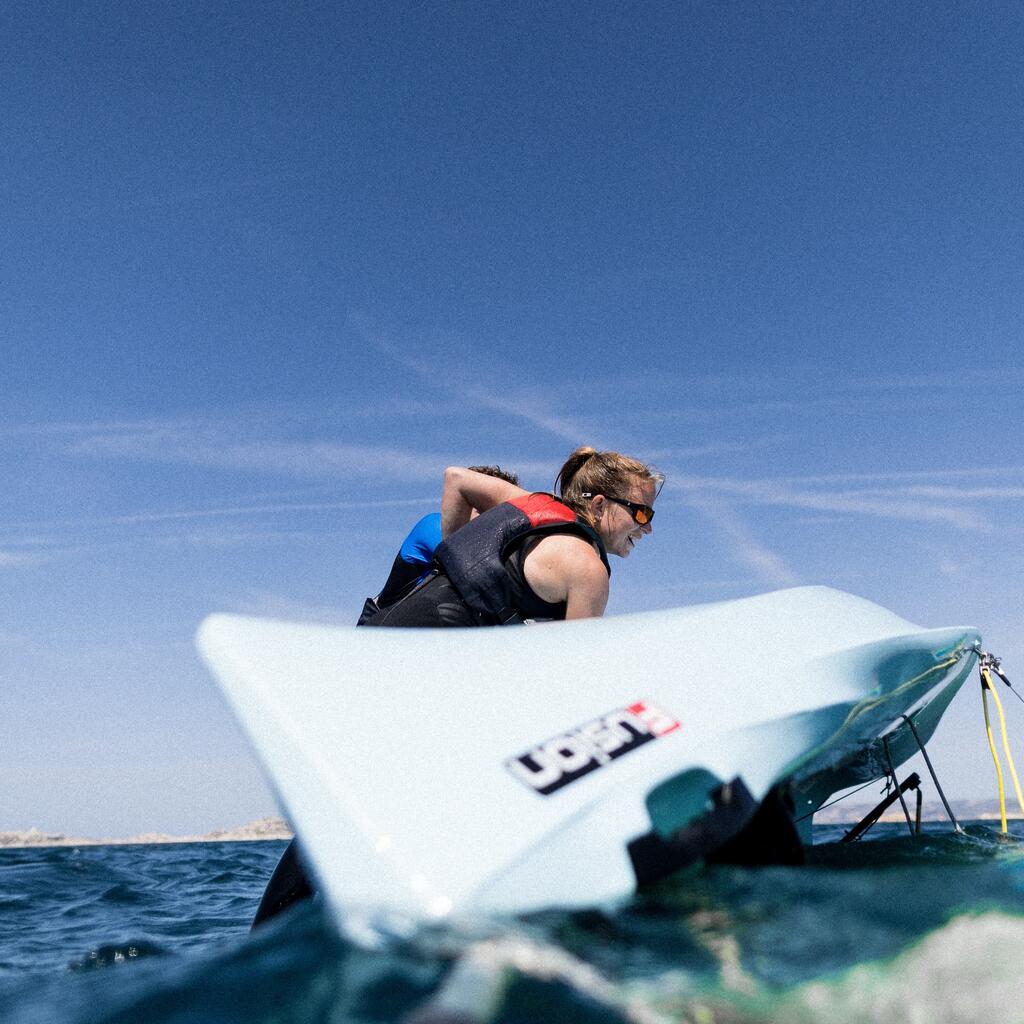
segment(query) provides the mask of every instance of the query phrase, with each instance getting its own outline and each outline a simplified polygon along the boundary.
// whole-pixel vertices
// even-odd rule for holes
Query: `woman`
[[[497,625],[533,619],[570,619],[602,616],[607,602],[610,570],[607,554],[627,557],[639,539],[652,530],[653,506],[663,478],[641,462],[618,453],[582,447],[572,453],[555,479],[559,496],[529,492],[512,484],[456,466],[445,470],[441,509],[443,542],[436,551],[434,573],[404,599],[366,625],[415,627]],[[482,513],[470,521],[474,509]]]

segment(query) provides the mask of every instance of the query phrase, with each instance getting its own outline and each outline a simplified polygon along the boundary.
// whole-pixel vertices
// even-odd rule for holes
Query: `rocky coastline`
[[[0,848],[27,848],[157,844],[208,842],[236,842],[291,839],[293,834],[285,820],[278,817],[265,817],[232,829],[218,830],[201,835],[174,836],[162,833],[146,833],[124,838],[96,838],[68,836],[62,833],[43,831],[37,828],[18,831],[0,831]]]

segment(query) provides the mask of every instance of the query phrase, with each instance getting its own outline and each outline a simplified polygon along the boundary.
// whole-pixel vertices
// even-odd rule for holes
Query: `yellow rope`
[[[846,732],[860,716],[890,701],[934,674],[945,671],[956,665],[966,656],[974,653],[974,649],[964,646],[962,640],[941,662],[924,670],[916,676],[902,683],[889,692],[876,696],[865,697],[848,711],[842,723],[830,737],[808,752],[795,759],[787,765],[784,774],[795,772],[799,766],[806,764],[822,753],[826,748],[839,742]]]
[[[1001,830],[1004,835],[1008,833],[1005,800],[1005,793],[1002,769],[998,758],[990,721],[987,698],[987,692],[992,691],[989,683],[987,670],[983,668],[981,672],[983,682],[982,689],[983,706],[985,723],[989,746],[997,774],[1001,820]]]
[[[934,673],[943,671],[957,664],[960,659],[960,654],[952,655],[942,662],[923,671],[916,676],[902,683],[890,691],[879,696],[866,698],[850,709],[841,727],[840,732],[853,722],[857,718],[868,711],[891,700],[913,686]]]
[[[1000,699],[996,690],[992,683],[988,669],[983,669],[989,691],[994,699],[999,716],[1002,744],[1007,758],[1012,780],[1014,784],[1015,792],[1022,815],[1024,815],[1024,798],[1008,740],[1005,717]]]

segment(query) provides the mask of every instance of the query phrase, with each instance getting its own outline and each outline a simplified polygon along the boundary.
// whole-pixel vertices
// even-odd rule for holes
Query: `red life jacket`
[[[532,493],[498,505],[472,520],[454,533],[437,548],[434,557],[481,625],[504,625],[523,621],[514,582],[506,571],[504,563],[512,548],[530,536],[563,533],[575,534],[595,544],[605,568],[610,573],[606,550],[597,532],[551,494]]]

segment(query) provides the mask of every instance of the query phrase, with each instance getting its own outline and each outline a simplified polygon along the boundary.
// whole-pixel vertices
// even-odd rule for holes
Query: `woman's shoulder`
[[[582,531],[568,530],[543,534],[532,539],[531,551],[543,548],[547,557],[566,558],[583,566],[591,563],[604,572],[602,561],[593,541]]]

